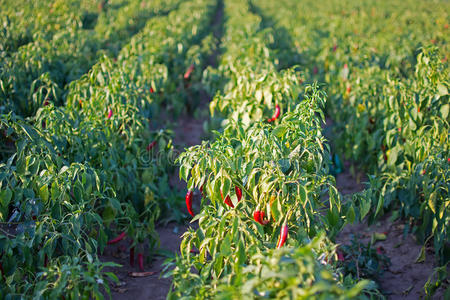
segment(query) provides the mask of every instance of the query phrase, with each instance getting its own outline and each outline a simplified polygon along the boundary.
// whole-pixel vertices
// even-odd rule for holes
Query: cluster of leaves
[[[96,63],[86,75],[68,85],[66,106],[58,106],[44,94],[38,94],[40,106],[32,117],[23,118],[12,112],[0,115],[0,140],[9,146],[1,150],[0,179],[0,248],[1,296],[21,294],[29,296],[51,298],[62,295],[72,298],[102,297],[103,288],[108,291],[108,280],[118,280],[112,273],[103,273],[102,269],[113,264],[100,262],[97,253],[102,252],[108,240],[118,231],[124,231],[134,240],[130,247],[145,247],[149,259],[159,243],[154,227],[162,212],[174,209],[180,197],[168,187],[168,174],[173,169],[171,132],[166,130],[154,130],[153,113],[165,98],[157,90],[173,94],[183,78],[183,73],[191,64],[191,60],[202,61],[209,51],[206,43],[201,49],[198,45],[211,20],[216,3],[210,0],[183,1],[180,7],[167,15],[151,19],[121,52],[116,60],[105,56]],[[179,76],[168,77],[169,70]],[[181,213],[170,215],[182,218]]]
[[[307,57],[304,61],[292,61],[293,65],[300,62],[309,70],[310,78],[327,83],[326,90],[330,99],[327,103],[327,111],[335,122],[336,147],[347,157],[359,162],[372,174],[367,190],[356,197],[371,200],[370,221],[386,210],[395,209],[408,221],[422,244],[433,237],[435,254],[442,265],[449,261],[449,189],[448,184],[450,157],[448,133],[449,129],[449,77],[448,56],[449,50],[448,13],[439,8],[448,8],[448,3],[440,0],[438,6],[430,5],[426,2],[404,1],[383,1],[375,3],[352,1],[327,1],[327,5],[313,1],[296,2],[287,0],[281,5],[266,1],[254,2],[264,14],[275,20],[278,25],[289,31],[298,53]]]
[[[340,263],[344,269],[344,274],[351,274],[357,278],[371,278],[375,279],[381,275],[390,263],[390,259],[385,255],[382,246],[374,247],[372,241],[367,244],[361,243],[361,237],[357,235],[354,235],[350,244],[341,246],[338,251],[339,255],[342,255]]]
[[[153,7],[141,6],[147,1],[135,1],[111,4],[112,8],[99,13],[99,16],[108,15],[104,17],[99,17],[95,25],[86,27],[82,17],[82,11],[79,7],[83,1],[66,1],[48,2],[44,7],[50,5],[54,7],[51,14],[58,15],[57,20],[63,20],[67,23],[56,26],[54,34],[44,35],[36,35],[30,42],[23,45],[15,51],[8,53],[3,53],[2,65],[0,69],[0,112],[14,111],[23,116],[32,116],[43,103],[42,97],[48,98],[58,105],[63,104],[67,93],[66,85],[86,73],[89,69],[103,54],[114,55],[130,40],[124,36],[131,36],[144,26],[148,18],[154,14],[160,14],[177,6],[179,0],[163,1],[152,2]],[[7,30],[14,31],[16,27],[7,22]],[[108,26],[112,18],[116,26]],[[35,18],[28,18],[31,27]],[[18,24],[19,28],[27,27],[25,24]],[[24,6],[24,10],[29,11],[30,7]],[[41,27],[39,32],[46,32]],[[122,18],[116,18],[119,14]]]
[[[20,4],[10,0],[2,0],[0,3],[2,10],[0,13],[0,18],[2,25],[0,35],[0,50],[1,56],[9,55],[20,47],[34,40],[41,39],[49,40],[64,27],[73,27],[88,21],[86,17],[92,15],[98,15],[96,1],[83,0],[73,1],[56,1],[48,2],[22,1]]]
[[[268,33],[261,28],[261,19],[251,13],[248,3],[236,0],[226,0],[225,5],[225,34],[223,38],[223,55],[220,68],[215,71],[209,70],[206,75],[217,75],[206,79],[212,90],[217,87],[218,77],[227,82],[211,102],[211,109],[220,113],[224,119],[222,133],[217,133],[214,141],[191,147],[179,157],[181,177],[187,182],[189,191],[199,187],[202,193],[201,211],[191,221],[198,221],[199,229],[191,229],[183,235],[181,254],[167,267],[176,266],[166,274],[173,276],[173,285],[168,299],[243,298],[260,298],[337,297],[346,298],[378,294],[369,281],[356,282],[350,277],[345,278],[336,270],[335,257],[336,246],[324,236],[325,232],[331,239],[348,222],[356,218],[355,208],[343,202],[334,185],[334,178],[328,175],[328,151],[321,133],[323,117],[324,96],[315,85],[301,87],[298,80],[299,74],[292,69],[277,73],[275,59],[264,40]],[[275,250],[277,240],[281,239],[280,228],[289,227],[287,247]],[[281,108],[281,116],[268,123],[271,111],[278,104]],[[264,224],[253,218],[255,211],[263,212]],[[328,257],[329,264],[320,264],[320,255]]]

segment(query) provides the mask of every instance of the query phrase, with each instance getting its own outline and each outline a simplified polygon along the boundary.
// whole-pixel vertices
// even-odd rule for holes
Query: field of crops
[[[450,299],[450,173],[449,110],[450,2],[442,0],[323,0],[54,0],[0,0],[0,299],[383,299]]]

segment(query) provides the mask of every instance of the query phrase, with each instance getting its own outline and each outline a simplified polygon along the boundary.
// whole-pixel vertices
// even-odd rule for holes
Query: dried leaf
[[[130,272],[127,274],[131,277],[136,277],[134,278],[141,277],[147,277],[155,274],[157,272]]]

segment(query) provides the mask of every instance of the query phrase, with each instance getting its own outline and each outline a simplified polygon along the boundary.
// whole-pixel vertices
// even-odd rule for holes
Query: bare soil
[[[154,259],[150,264],[145,264],[145,272],[154,272],[154,274],[146,277],[136,278],[129,276],[130,272],[140,272],[136,262],[133,268],[129,264],[129,255],[127,250],[121,252],[121,248],[127,249],[129,242],[125,240],[118,244],[114,245],[108,246],[102,258],[106,261],[113,261],[124,266],[120,268],[111,268],[110,271],[113,271],[119,277],[120,285],[113,285],[111,291],[112,299],[124,300],[127,299],[150,299],[159,300],[166,299],[171,283],[171,278],[161,278],[165,257],[159,256]],[[187,226],[171,223],[164,227],[156,228],[160,237],[161,249],[169,251],[172,253],[178,251],[181,240],[181,235],[186,231]]]

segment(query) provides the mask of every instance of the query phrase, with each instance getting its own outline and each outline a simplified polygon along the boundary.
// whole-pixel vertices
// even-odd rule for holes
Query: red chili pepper
[[[262,211],[255,211],[253,214],[254,220],[262,225],[264,225],[268,224],[269,221],[268,220],[264,220],[265,213]]]
[[[253,216],[254,220],[259,223],[261,223],[260,218],[261,218],[260,215],[260,211],[254,211]]]
[[[337,48],[337,44],[334,44],[333,48],[333,52],[336,52]]]
[[[184,79],[188,79],[193,71],[194,69],[194,64],[191,64],[189,68],[187,70],[184,75]]]
[[[148,150],[146,151],[150,151],[153,147],[154,149],[154,147],[157,143],[157,141],[154,141],[148,145],[146,149]]]
[[[277,243],[277,247],[278,249],[282,247],[284,244],[287,238],[288,234],[288,227],[285,223],[280,230],[280,235]]]
[[[144,271],[144,257],[142,253],[138,253],[138,261],[139,267],[141,271]]]
[[[339,251],[337,251],[338,262],[339,261],[345,261],[344,255],[343,252]]]
[[[376,250],[377,254],[382,255],[384,251],[384,248],[382,246],[378,246]]]
[[[224,201],[224,203],[231,207],[232,208],[234,208],[234,204],[233,204],[229,195],[227,195]],[[221,192],[220,190],[222,200],[224,199],[223,196],[222,190]]]
[[[135,248],[133,247],[131,248],[130,249],[130,265],[133,266],[134,266],[134,262]]]
[[[422,173],[420,174],[425,175],[426,173],[426,169],[422,170]]]
[[[150,93],[154,93],[154,91],[153,87],[150,87]]]
[[[119,242],[125,238],[126,234],[126,232],[121,232],[117,237],[107,242],[108,245],[115,244]]]
[[[107,118],[110,119],[112,117],[113,113],[112,109],[109,109]]]
[[[46,98],[43,104],[44,106],[48,106],[49,104],[49,100],[47,99]]]
[[[269,223],[269,220],[264,220],[265,214],[262,210],[260,215],[261,217],[262,226],[263,225],[265,225]]]
[[[233,204],[229,195],[227,195],[224,201],[229,207],[234,208],[234,204]]]
[[[348,95],[351,91],[351,86],[347,86],[346,91],[346,92]]]
[[[450,158],[449,157],[447,161],[448,161],[449,164],[450,162]]]
[[[272,118],[267,120],[269,121],[267,122],[272,122],[276,120],[280,115],[280,108],[278,104],[276,104],[275,111],[275,112]]]
[[[235,186],[235,192],[239,203],[240,199],[241,201],[242,195],[242,190],[237,186]]]
[[[187,209],[189,213],[193,218],[194,216],[194,212],[193,214],[192,206],[193,192],[190,190],[189,190],[186,195],[185,197]]]

